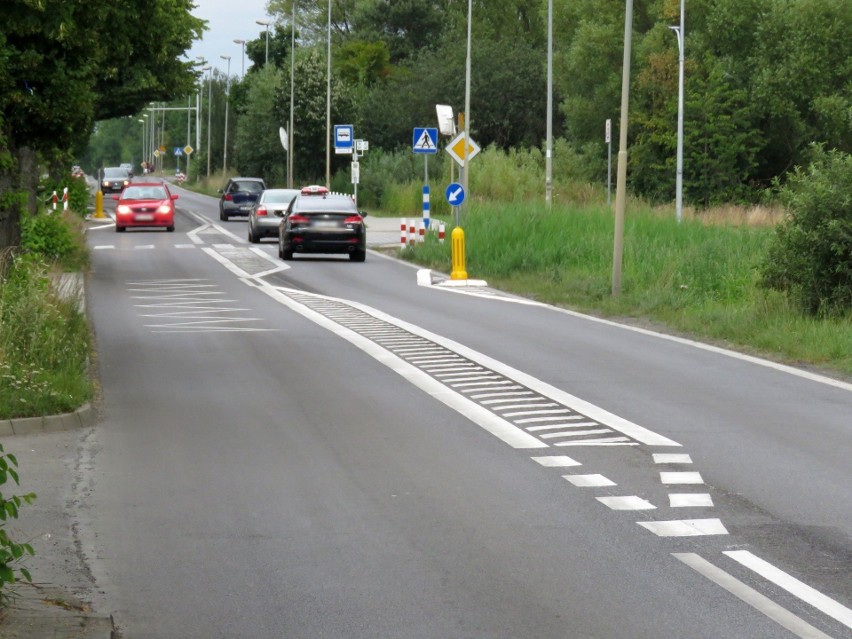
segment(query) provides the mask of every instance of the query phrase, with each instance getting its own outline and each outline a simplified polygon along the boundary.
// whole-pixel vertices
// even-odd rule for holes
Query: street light
[[[144,164],[145,146],[145,140],[146,120],[141,118],[136,121],[142,124],[142,148],[141,146],[142,154],[142,161]]]
[[[202,117],[203,95],[203,78],[202,78],[199,86],[199,90],[196,95],[196,151],[201,152],[201,129]],[[207,63],[203,56],[196,56],[196,59],[200,65],[206,65]],[[211,66],[207,65],[208,66],[201,66],[200,71],[202,72],[210,70]]]
[[[680,25],[668,27],[675,32],[677,38],[679,51],[679,69],[678,102],[677,145],[676,190],[676,219],[679,224],[682,219],[683,164],[683,156],[684,78],[685,16],[684,0],[680,1]]]
[[[268,64],[269,46],[269,27],[272,21],[266,20],[256,20],[256,24],[263,26],[265,26],[266,30],[266,53],[265,64]]]
[[[208,73],[208,112],[207,135],[207,144],[206,148],[207,158],[207,176],[209,180],[211,169],[211,120],[212,110],[211,106],[212,90],[212,65],[207,67]]]
[[[327,132],[326,139],[326,187],[331,188],[330,166],[331,162],[331,88],[331,0],[328,0],[327,41],[327,81],[326,122]]]
[[[226,104],[225,119],[224,145],[223,164],[223,172],[227,174],[227,151],[228,129],[229,101],[230,77],[230,64],[231,56],[220,55],[220,59],[227,60],[226,100],[225,103]]]
[[[295,34],[296,0],[292,0],[291,35],[291,45],[290,56],[291,60],[290,71],[290,102],[289,137],[288,162],[288,188],[293,188],[294,158],[293,159],[294,141],[294,70],[295,48]]]
[[[245,47],[246,41],[243,39],[234,39],[233,42],[242,46],[242,66],[241,77],[244,78],[245,71],[244,67],[245,55]]]

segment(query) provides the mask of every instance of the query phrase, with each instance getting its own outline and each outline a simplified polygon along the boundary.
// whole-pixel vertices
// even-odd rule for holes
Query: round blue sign
[[[463,186],[458,183],[452,183],[446,188],[445,195],[446,199],[451,206],[458,206],[462,204],[465,198],[465,192]]]

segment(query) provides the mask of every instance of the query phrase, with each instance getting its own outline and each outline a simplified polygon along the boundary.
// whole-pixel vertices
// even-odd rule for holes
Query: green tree
[[[280,114],[277,103],[284,84],[284,71],[270,65],[246,77],[246,99],[244,105],[238,110],[233,164],[237,168],[237,172],[244,175],[255,175],[264,177],[268,185],[281,185],[285,179],[286,154],[280,141],[279,127],[289,128],[286,119],[277,119],[273,114]],[[289,80],[286,87],[289,105]]]

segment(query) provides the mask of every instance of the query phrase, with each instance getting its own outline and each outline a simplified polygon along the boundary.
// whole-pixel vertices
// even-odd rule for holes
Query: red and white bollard
[[[426,229],[424,221],[421,219],[418,224],[418,237],[417,242],[422,244],[425,240],[425,231]]]
[[[439,226],[439,232],[438,236],[440,244],[441,243],[443,243],[445,239],[445,227],[444,223],[440,223]]]
[[[400,225],[400,231],[401,233],[400,238],[401,248],[405,248],[407,244],[407,220],[402,217]]]
[[[416,232],[415,224],[414,220],[409,221],[408,234],[408,242],[410,246],[414,246],[417,237]]]
[[[68,210],[68,187],[64,187],[63,191],[63,195],[62,199],[63,203],[63,210],[66,211]]]
[[[58,198],[57,196],[57,192],[54,190],[52,194],[52,209],[55,211],[57,207]]]

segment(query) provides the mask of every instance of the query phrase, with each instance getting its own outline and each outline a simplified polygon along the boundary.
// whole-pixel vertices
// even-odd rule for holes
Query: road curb
[[[90,403],[86,403],[76,410],[72,412],[46,416],[15,418],[7,420],[0,420],[0,437],[19,435],[28,435],[53,432],[67,431],[90,427],[95,423],[94,411]]]

